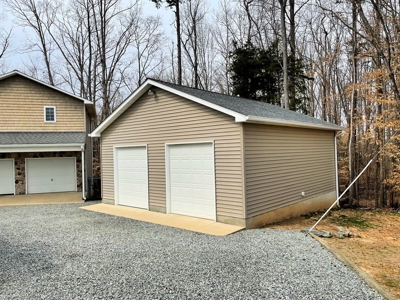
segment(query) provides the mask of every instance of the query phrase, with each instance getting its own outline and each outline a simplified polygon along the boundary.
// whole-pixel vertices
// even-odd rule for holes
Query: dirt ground
[[[331,212],[320,222],[316,228],[318,230],[326,230],[331,232],[334,237],[323,239],[330,245],[338,250],[379,283],[391,294],[400,300],[400,212],[385,210],[369,210],[361,209],[357,210],[349,209],[339,209]],[[322,213],[312,213],[307,215],[291,219],[278,223],[267,226],[267,228],[286,229],[298,229],[311,228],[322,215]],[[350,238],[339,239],[335,235],[338,231],[337,226],[341,226],[351,231],[355,235]]]

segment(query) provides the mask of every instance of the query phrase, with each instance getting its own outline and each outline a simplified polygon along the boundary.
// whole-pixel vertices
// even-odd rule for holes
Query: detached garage
[[[325,208],[335,201],[337,193],[335,135],[342,127],[275,106],[247,99],[209,92],[149,79],[140,87],[110,116],[92,133],[91,137],[101,137],[102,187],[103,203],[130,206],[165,213],[178,214],[214,220],[220,222],[252,228],[293,216]]]

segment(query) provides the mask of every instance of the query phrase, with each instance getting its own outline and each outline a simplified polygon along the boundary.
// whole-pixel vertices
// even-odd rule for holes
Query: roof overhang
[[[47,152],[74,151],[78,151],[80,152],[84,150],[84,144],[15,144],[13,145],[0,145],[0,153],[8,153],[31,152]]]
[[[94,104],[90,102],[89,104],[87,103],[85,103],[85,105],[86,109],[89,114],[91,118],[96,118],[97,116],[97,115],[96,111],[95,106]]]
[[[102,132],[105,130],[134,103],[152,87],[157,87],[176,95],[180,96],[218,111],[233,117],[235,118],[235,122],[240,122],[259,123],[273,125],[317,129],[337,131],[345,130],[345,128],[336,125],[330,126],[299,122],[276,119],[248,116],[223,107],[175,89],[151,79],[147,79],[144,83],[125,100],[118,108],[95,129],[89,136],[94,137],[100,137]]]
[[[333,131],[342,131],[346,129],[344,127],[332,124],[332,126],[323,125],[308,123],[299,122],[268,118],[264,118],[252,116],[248,116],[241,120],[236,120],[236,122],[256,123],[279,126],[292,127],[304,128],[315,129]]]

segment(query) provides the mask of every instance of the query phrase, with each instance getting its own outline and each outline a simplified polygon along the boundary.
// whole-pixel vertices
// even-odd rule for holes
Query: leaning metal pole
[[[359,174],[350,184],[345,190],[337,199],[328,209],[320,218],[308,231],[306,234],[307,236],[319,223],[329,212],[338,202],[349,189],[357,180],[375,159],[380,153],[392,140],[397,134],[400,130],[399,128],[394,134],[383,146],[368,163],[364,168]]]

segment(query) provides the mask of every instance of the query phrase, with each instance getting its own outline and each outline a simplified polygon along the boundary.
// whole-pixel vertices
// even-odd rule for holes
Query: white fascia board
[[[246,118],[246,120],[241,122],[256,123],[261,123],[271,125],[273,125],[291,127],[305,128],[316,129],[324,130],[337,131],[341,131],[345,130],[345,128],[340,126],[335,125],[329,126],[331,125],[323,125],[293,121],[282,120],[278,119],[266,118],[250,116]]]
[[[21,144],[19,145],[0,145],[0,153],[7,153],[30,152],[50,152],[71,151],[82,151],[82,147],[84,147],[84,144]]]
[[[100,137],[102,132],[110,125],[124,112],[135,102],[149,89],[151,85],[149,84],[148,83],[148,79],[146,82],[129,96],[118,108],[99,125],[93,132],[88,135],[91,137]]]
[[[1,76],[0,77],[0,81],[9,77],[11,77],[15,75],[19,75],[28,79],[36,82],[40,84],[50,88],[58,91],[65,94],[75,98],[84,102],[84,104],[93,104],[92,102],[88,100],[75,95],[71,93],[54,86],[51,85],[39,80],[29,76],[17,70],[12,71]]]
[[[235,119],[242,119],[246,118],[246,116],[228,109],[222,107],[201,99],[167,86],[159,82],[149,79],[148,79],[128,98],[124,102],[105,120],[88,136],[95,137],[100,137],[102,132],[110,125],[124,112],[136,101],[153,86],[169,92],[176,95],[203,105],[231,116],[235,117]]]

